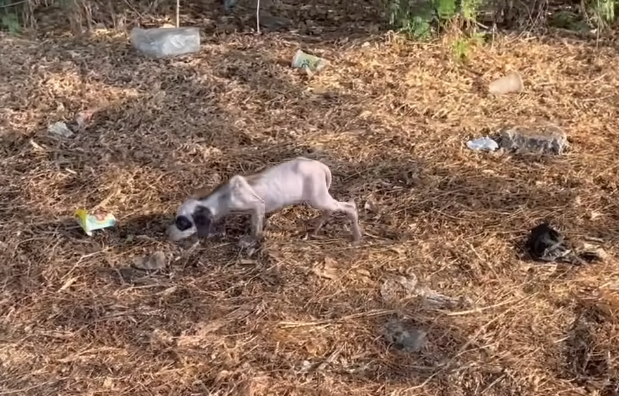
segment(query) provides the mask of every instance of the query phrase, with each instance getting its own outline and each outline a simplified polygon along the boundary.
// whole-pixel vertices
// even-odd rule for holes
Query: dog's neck
[[[193,195],[194,200],[195,198],[197,204],[205,207],[209,209],[215,219],[218,219],[228,214],[229,210],[228,206],[229,198],[229,188],[227,183],[222,183],[212,190],[204,188],[197,191]]]
[[[230,180],[220,184],[213,189],[206,188],[198,189],[191,197],[196,201],[196,205],[201,205],[207,207],[211,212],[215,220],[218,220],[231,213],[229,205],[230,203]],[[261,180],[262,172],[252,174],[244,175],[243,178],[249,185],[253,187]]]

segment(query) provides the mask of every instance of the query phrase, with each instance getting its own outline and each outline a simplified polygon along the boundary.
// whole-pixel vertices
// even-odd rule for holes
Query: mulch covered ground
[[[307,39],[291,33],[208,35],[199,54],[170,60],[149,60],[134,52],[125,37],[99,32],[89,39],[0,37],[0,395],[452,395],[613,395],[619,385],[616,320],[619,282],[613,246],[619,239],[617,182],[619,57],[615,48],[567,39],[497,38],[494,44],[471,50],[468,64],[457,61],[449,39],[421,46],[389,34],[334,40]],[[298,155],[322,160],[333,169],[333,195],[342,201],[355,197],[366,240],[354,248],[346,218],[337,215],[317,237],[307,236],[308,223],[317,213],[305,207],[289,208],[271,216],[263,246],[250,256],[235,243],[248,229],[243,219],[230,219],[227,235],[189,247],[166,242],[163,232],[179,203],[195,188],[215,185],[236,173],[255,171]],[[565,128],[573,145],[569,154],[554,158],[533,158],[502,153],[478,153],[467,149],[464,142],[511,123],[534,123],[547,119]],[[518,250],[529,229],[546,218],[574,240],[589,236],[604,239],[608,259],[582,268],[532,263]],[[414,275],[423,285],[445,295],[470,301],[466,308],[432,308],[416,297],[387,298],[381,291],[389,278]],[[428,341],[420,353],[401,351],[384,342],[382,326],[396,318],[426,329]],[[116,214],[118,226],[87,238],[71,216],[79,208],[102,208]],[[495,98],[485,95],[486,83],[510,70],[521,71],[527,88],[523,94]],[[311,79],[288,66],[300,46],[328,58],[330,66]],[[80,111],[97,109],[90,121],[70,139],[48,134],[46,126],[57,121],[71,122]],[[164,270],[148,273],[131,268],[135,259],[159,251],[170,261]]]

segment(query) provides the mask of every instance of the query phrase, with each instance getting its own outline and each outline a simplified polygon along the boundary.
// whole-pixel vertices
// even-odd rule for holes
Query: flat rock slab
[[[506,128],[499,132],[495,139],[500,147],[506,150],[516,152],[521,154],[558,155],[562,155],[569,146],[566,133],[560,128],[554,125],[547,125],[525,126],[517,126]]]
[[[261,26],[271,30],[279,30],[287,27],[291,24],[291,20],[281,17],[274,16],[268,15],[260,16],[260,24]]]

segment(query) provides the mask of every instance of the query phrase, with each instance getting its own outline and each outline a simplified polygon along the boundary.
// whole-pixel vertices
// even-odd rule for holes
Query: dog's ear
[[[203,206],[197,206],[192,216],[193,221],[196,228],[198,237],[208,237],[211,233],[213,218],[211,211],[207,208]]]

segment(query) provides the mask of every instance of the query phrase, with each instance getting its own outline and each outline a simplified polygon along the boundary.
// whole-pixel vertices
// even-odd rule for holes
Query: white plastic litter
[[[478,138],[467,142],[467,147],[472,150],[486,150],[493,151],[498,149],[499,147],[498,143],[489,137],[485,136],[484,137]]]
[[[193,27],[188,27],[176,28],[167,27],[163,28],[146,29],[134,28],[130,34],[131,42],[135,48],[149,57],[160,58],[175,56],[196,52],[200,49],[200,35],[199,28]]]

